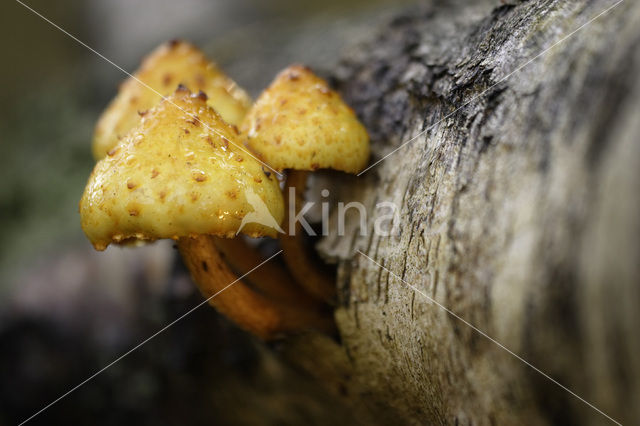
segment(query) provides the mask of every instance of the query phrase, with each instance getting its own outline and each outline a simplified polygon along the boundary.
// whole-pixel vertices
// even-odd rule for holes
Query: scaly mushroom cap
[[[208,104],[216,110],[229,124],[239,125],[251,103],[249,96],[207,58],[198,48],[184,41],[170,41],[157,48],[144,59],[138,71],[134,74],[135,78],[129,78],[122,83],[118,93],[103,113],[96,125],[92,149],[96,160],[103,158],[109,150],[113,148],[122,137],[140,121],[140,116],[159,102],[162,96],[172,94],[180,83],[194,92],[203,91],[208,95]]]
[[[147,240],[193,236],[203,234],[232,237],[240,230],[250,236],[275,236],[284,215],[284,202],[275,174],[265,171],[260,163],[241,148],[237,130],[226,123],[207,103],[205,94],[193,95],[186,88],[180,87],[173,95],[163,100],[146,115],[105,158],[97,163],[90,177],[79,206],[82,228],[97,250],[103,250],[111,242],[124,242],[132,239]]]
[[[304,66],[294,65],[281,72],[272,83],[260,96],[243,121],[241,127],[243,135],[251,149],[276,170],[288,169],[305,170],[315,170],[319,168],[330,168],[356,174],[366,166],[369,155],[369,139],[366,131],[351,108],[344,103],[339,94],[329,88],[328,84]]]

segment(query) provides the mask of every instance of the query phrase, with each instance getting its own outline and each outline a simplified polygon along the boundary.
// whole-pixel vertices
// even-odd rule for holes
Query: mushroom
[[[139,121],[141,116],[158,103],[162,97],[171,94],[180,83],[194,92],[202,91],[208,95],[208,104],[216,110],[228,124],[238,125],[246,113],[251,103],[250,97],[227,76],[196,47],[185,41],[175,40],[163,44],[150,53],[143,61],[136,73],[121,84],[117,95],[108,106],[100,118],[96,126],[93,143],[93,153],[96,160],[103,158]]]
[[[241,123],[241,132],[249,148],[276,170],[288,169],[285,191],[289,193],[287,187],[295,188],[296,214],[303,200],[308,171],[327,168],[354,174],[360,171],[366,166],[369,156],[369,138],[365,129],[356,116],[354,112],[328,84],[305,66],[294,65],[283,70],[260,96]],[[312,294],[324,300],[332,300],[336,295],[333,281],[306,252],[305,239],[298,224],[294,235],[281,235],[280,240],[285,261],[295,278]]]
[[[99,120],[95,130],[93,149],[96,159],[102,158],[117,145],[118,141],[140,122],[141,118],[166,95],[172,93],[179,83],[193,91],[202,91],[208,95],[207,103],[212,107],[230,124],[237,125],[248,109],[251,101],[248,95],[210,61],[205,56],[197,47],[185,41],[175,40],[163,44],[157,48],[144,59],[140,68],[135,74],[123,82],[118,94],[106,109]],[[265,280],[270,281],[270,277],[261,270],[254,275],[264,276]],[[217,246],[224,246],[229,240],[218,242]],[[253,250],[248,245],[246,250]]]
[[[317,305],[302,301],[300,306],[294,305],[271,289],[254,288],[237,278],[215,246],[216,237],[229,238],[240,232],[252,237],[275,236],[284,214],[284,205],[278,182],[274,175],[265,171],[260,163],[240,148],[238,130],[227,123],[208,104],[205,93],[193,94],[181,85],[175,92],[152,108],[94,168],[79,205],[83,230],[96,249],[103,250],[111,243],[121,243],[133,240],[150,241],[163,238],[178,240],[178,247],[195,281],[212,305],[243,328],[265,339],[273,338],[283,333],[313,328],[325,331],[332,331],[333,323]],[[249,214],[261,211],[265,216],[246,221]]]

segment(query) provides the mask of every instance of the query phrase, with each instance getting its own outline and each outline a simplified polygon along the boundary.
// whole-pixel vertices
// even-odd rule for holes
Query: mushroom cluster
[[[281,72],[252,106],[249,96],[192,45],[182,41],[172,41],[160,46],[145,59],[137,72],[120,86],[119,92],[97,122],[92,150],[97,160],[79,204],[82,228],[96,250],[104,250],[111,243],[121,244],[145,242],[167,238],[174,239],[194,281],[213,306],[241,327],[264,339],[312,329],[330,333],[335,329],[328,305],[334,298],[334,280],[321,268],[308,250],[302,231],[289,236],[280,228],[286,216],[285,199],[276,172],[287,170],[286,195],[290,186],[295,187],[296,209],[301,205],[308,172],[324,167],[354,173],[365,167],[369,154],[369,143],[366,131],[353,112],[327,84],[304,66],[292,66]],[[283,251],[286,268],[275,262],[268,262],[250,276],[239,278],[261,263],[263,258],[239,233],[252,237],[278,238]]]

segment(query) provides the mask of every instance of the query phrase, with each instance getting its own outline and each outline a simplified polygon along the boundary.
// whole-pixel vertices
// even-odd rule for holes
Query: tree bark
[[[373,233],[375,215],[370,215],[363,230],[356,215],[347,221],[346,236],[339,235],[333,215],[331,234],[317,245],[322,256],[338,264],[339,305],[336,311],[341,346],[317,337],[298,344],[297,362],[323,378],[375,420],[403,424],[608,424],[608,418],[540,373],[547,374],[615,420],[630,424],[640,421],[640,341],[637,331],[640,325],[640,100],[640,4],[628,0],[588,24],[614,1],[513,1],[503,5],[487,1],[465,5],[448,3],[417,8],[397,17],[372,40],[349,51],[331,79],[362,119],[372,136],[373,162],[399,150],[358,178],[330,177],[332,193],[338,200],[363,202],[371,214],[380,201],[392,201],[401,208],[395,236],[385,237]],[[383,269],[357,251],[384,265]]]

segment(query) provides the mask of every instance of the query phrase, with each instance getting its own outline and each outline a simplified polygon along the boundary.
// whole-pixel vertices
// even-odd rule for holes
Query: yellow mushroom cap
[[[364,126],[360,123],[352,109],[344,103],[339,94],[329,88],[328,84],[304,66],[294,65],[281,72],[272,83],[260,96],[243,121],[241,127],[243,135],[249,147],[271,166],[278,170],[286,169],[313,170],[320,168],[330,168],[356,174],[366,166],[369,155],[369,138]]]
[[[215,109],[230,124],[239,125],[251,103],[249,96],[228,77],[197,48],[191,44],[183,41],[170,41],[158,47],[144,59],[138,71],[122,83],[118,93],[105,110],[96,125],[92,149],[96,160],[103,158],[129,130],[138,124],[141,115],[158,103],[162,97],[172,93],[180,83],[194,92],[203,91],[208,95],[208,104]]]
[[[79,205],[83,230],[96,249],[103,250],[110,242],[124,242],[132,239],[150,240],[207,234],[231,238],[240,230],[250,236],[276,235],[284,215],[284,201],[275,175],[263,169],[262,164],[241,148],[237,130],[226,123],[207,103],[205,94],[192,95],[190,91],[181,87],[171,96],[163,100],[146,115],[105,158],[97,163],[90,177]]]

